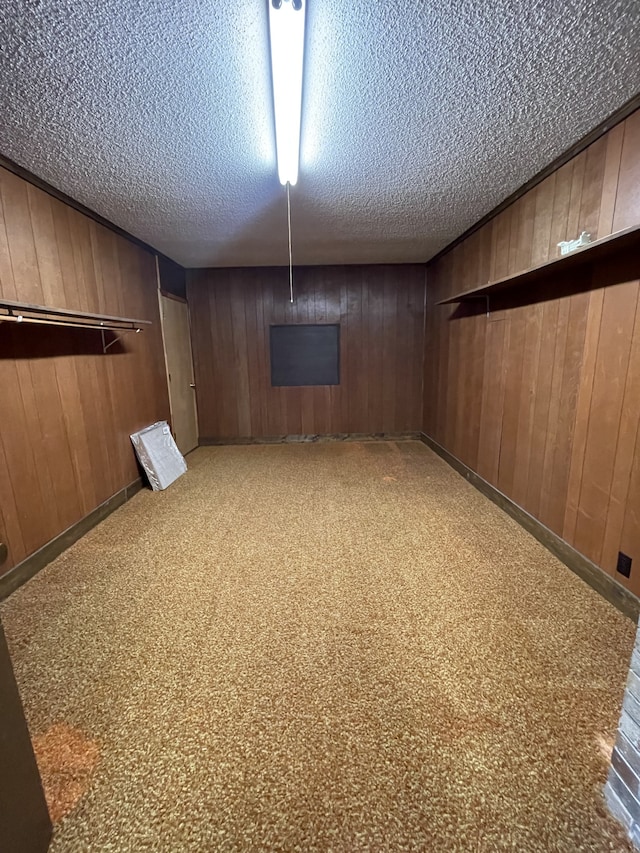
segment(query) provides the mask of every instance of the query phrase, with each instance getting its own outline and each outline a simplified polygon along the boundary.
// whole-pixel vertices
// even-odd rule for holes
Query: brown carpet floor
[[[634,626],[419,442],[351,443],[201,448],[189,457],[190,472],[164,493],[141,492],[10,598],[1,611],[56,826],[52,850],[58,851],[592,851],[628,849],[618,825],[606,815],[601,796],[634,637]]]

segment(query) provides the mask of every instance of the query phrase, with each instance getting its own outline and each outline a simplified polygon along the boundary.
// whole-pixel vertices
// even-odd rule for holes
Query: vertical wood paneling
[[[526,498],[523,506],[535,516],[539,518],[545,469],[543,464],[546,452],[551,406],[553,374],[558,314],[558,299],[543,304],[540,334],[540,345],[537,369],[533,420],[530,443]]]
[[[0,363],[0,386],[3,390],[3,414],[0,426],[0,434],[8,467],[8,477],[4,484],[9,490],[1,497],[3,506],[13,504],[22,535],[22,550],[14,540],[9,542],[15,560],[22,560],[32,550],[37,550],[32,544],[40,538],[43,545],[50,537],[50,521],[43,499],[43,492],[40,486],[33,446],[37,438],[30,439],[28,412],[23,401],[17,361],[1,358]],[[3,569],[8,568],[6,562]]]
[[[247,391],[249,403],[249,418],[251,424],[260,420],[261,398],[259,377],[261,373],[257,343],[258,331],[256,325],[256,313],[254,309],[256,302],[256,292],[259,282],[253,282],[251,287],[244,290],[242,294],[244,305],[244,318],[246,333],[246,346],[247,356],[246,361],[248,386]]]
[[[333,433],[331,396],[332,386],[322,386],[314,397],[314,420],[320,434],[328,434]],[[332,315],[331,310],[331,299],[328,287],[323,287],[322,282],[317,279],[314,283],[314,295],[315,315],[317,323],[330,323]],[[266,407],[266,388],[268,380],[269,364],[267,360],[264,372],[265,379],[262,392]],[[262,334],[267,338],[267,331],[263,313],[261,314]],[[365,321],[369,313],[365,312]]]
[[[552,209],[549,254],[550,259],[559,256],[558,243],[567,239],[569,233],[569,219],[573,172],[573,161],[569,161],[555,172],[555,179],[554,196]],[[578,235],[572,234],[572,238]]]
[[[4,211],[4,204],[1,184],[0,187],[0,280],[5,298],[17,301],[17,294],[15,286],[8,241],[7,230]],[[0,178],[3,176],[0,171]]]
[[[395,337],[398,321],[398,296],[397,283],[389,277],[385,277],[384,284],[383,327],[383,406],[381,415],[382,431],[391,433],[396,428],[397,372],[403,366],[403,362],[398,356]],[[351,387],[355,388],[358,382],[358,374],[351,374]],[[354,336],[349,336],[349,344],[352,348],[358,344]]]
[[[368,383],[369,387],[368,399],[369,403],[367,418],[370,423],[374,425],[373,432],[382,430],[381,415],[384,407],[382,378],[384,362],[383,349],[384,287],[378,286],[367,288],[368,294],[369,347],[368,354],[368,365],[367,376],[372,377]],[[338,424],[334,422],[333,432],[339,432]]]
[[[155,262],[153,256],[12,174],[0,168],[0,297],[70,309],[139,317],[153,321],[142,335],[130,335],[103,355],[99,332],[55,327],[0,324],[0,384],[2,400],[0,423],[0,540],[8,543],[10,558],[0,569],[4,573],[135,479],[139,473],[128,434],[156,420],[169,417],[156,293]]]
[[[509,252],[511,229],[512,209],[510,207],[505,210],[496,216],[494,222],[492,246],[491,261],[491,279],[498,279],[509,275]]]
[[[575,419],[580,368],[583,349],[588,306],[588,294],[579,293],[561,301],[560,313],[564,315],[564,309],[568,302],[566,337],[562,359],[562,382],[560,386],[558,416],[555,431],[553,461],[546,507],[546,524],[555,532],[561,535],[563,529]]]
[[[193,351],[194,367],[194,375],[204,381],[207,386],[214,387],[214,381],[213,366],[210,359],[202,356],[204,352],[209,353],[212,347],[211,342],[212,328],[208,325],[201,330],[201,334],[206,337],[203,348],[200,352]],[[209,294],[206,289],[196,288],[195,292],[199,298],[193,300],[189,307],[191,325],[195,324],[203,312],[210,313]],[[199,416],[209,419],[213,416],[215,399],[212,394],[198,402]],[[198,279],[202,276],[202,272],[194,269],[190,274],[194,279]],[[203,413],[202,407],[206,407],[207,411]]]
[[[598,238],[640,222],[640,111],[618,125],[481,228],[428,266],[423,423],[428,434],[631,590],[640,594],[640,321],[638,309],[640,267],[633,252],[620,253],[601,265],[583,267],[573,278],[552,272],[543,284],[515,289],[494,303],[489,319],[465,306],[437,306],[438,300],[487,281],[478,270],[479,233],[489,246],[488,279],[497,279],[558,256],[557,242],[577,237],[583,229]],[[630,581],[614,573],[619,549],[634,559]],[[481,387],[479,404],[472,389]]]
[[[4,169],[0,169],[0,191],[2,195],[5,214],[5,225],[16,298],[36,304],[43,303],[43,295],[38,266],[28,201],[28,186],[26,182]]]
[[[482,404],[484,378],[483,363],[478,359],[472,359],[472,365],[470,373],[470,391],[467,424],[464,440],[467,450],[468,464],[475,468],[477,464],[480,438],[480,415]],[[473,319],[473,333],[470,348],[472,354],[483,350],[486,331],[486,324],[485,319],[480,312]]]
[[[448,365],[448,377],[445,389],[446,397],[446,411],[445,430],[453,442],[454,452],[460,453],[460,428],[463,400],[459,394],[459,386],[458,382],[460,358],[460,352],[463,340],[464,328],[467,305],[452,306],[452,315],[459,318],[459,322],[452,322],[449,328],[450,338]],[[464,267],[463,258],[464,246],[461,244],[452,251],[452,269],[453,287],[462,289],[463,282],[461,272]]]
[[[502,415],[504,399],[506,374],[505,373],[505,349],[508,345],[508,325],[503,319],[487,322],[484,352],[482,353],[483,373],[483,390],[480,415],[478,460],[478,472],[490,483],[497,486],[502,432]],[[446,436],[441,436],[442,443],[446,443]]]
[[[619,549],[627,555],[637,555],[640,550],[640,430],[636,439],[635,451],[632,464],[629,488],[625,508],[624,522]],[[634,566],[632,570],[632,575],[629,581],[625,583],[624,578],[617,578],[636,593],[640,593],[639,584],[633,570]]]
[[[600,562],[604,537],[622,409],[638,295],[637,281],[610,286],[604,293],[600,333],[591,402],[575,537],[575,546],[596,563]]]
[[[68,209],[67,214],[69,225],[71,245],[77,280],[79,284],[77,298],[82,310],[92,311],[97,303],[97,289],[95,279],[95,273],[92,261],[89,220],[76,210]]]
[[[57,304],[59,296],[63,291],[62,284],[62,274],[55,233],[54,223],[51,208],[51,197],[27,184],[26,187],[29,204],[32,231],[34,240],[35,252],[42,289],[42,302],[51,305]]]
[[[617,560],[617,554],[622,538],[632,472],[633,456],[638,438],[640,421],[639,415],[640,411],[640,297],[637,304],[628,368],[624,391],[622,409],[616,447],[613,473],[601,561],[606,570],[614,572]]]
[[[586,157],[579,215],[578,232],[587,231],[596,240],[598,230],[600,210],[603,193],[603,185],[606,162],[607,144],[607,139],[605,135],[592,144],[585,152]]]
[[[69,220],[70,210],[60,202],[52,200],[52,210],[54,214],[54,227],[62,280],[63,292],[59,295],[64,298],[65,305],[78,306],[82,304],[80,296],[81,285],[76,270],[74,259]],[[112,313],[117,316],[124,316],[123,312],[116,311]]]
[[[504,356],[506,368],[505,391],[502,420],[502,439],[500,449],[500,458],[498,474],[498,488],[508,494],[512,492],[515,469],[515,463],[520,392],[522,381],[525,333],[525,313],[523,309],[519,308],[513,311],[508,321],[510,325],[509,347]]]
[[[49,393],[42,399],[43,385],[50,384],[50,362],[44,359],[42,365],[22,360],[16,360],[17,375],[23,404],[28,437],[30,441],[35,471],[42,497],[42,508],[38,521],[47,540],[53,538],[56,532],[65,528],[61,526],[54,495],[54,487],[55,477],[52,470],[58,460],[50,457],[51,451],[56,449],[46,445],[47,428],[53,419],[45,407],[51,402]],[[47,425],[43,430],[43,417]],[[30,369],[32,365],[36,368],[32,373]],[[44,383],[39,381],[39,377],[43,379]]]
[[[550,242],[552,223],[553,204],[555,189],[556,176],[554,172],[535,188],[535,208],[532,239],[531,266],[537,266],[550,259]]]
[[[32,429],[38,429],[44,465],[48,471],[47,487],[56,507],[55,532],[66,529],[83,514],[76,482],[74,477],[68,475],[73,469],[70,444],[59,391],[54,348],[50,348],[41,354],[37,361],[29,363],[29,377],[25,377],[24,387],[32,387],[37,421],[32,421]]]
[[[339,423],[345,424],[347,431],[349,426],[349,415],[348,408],[349,396],[343,393],[344,387],[351,388],[354,379],[351,368],[351,354],[354,343],[351,338],[347,301],[348,297],[346,280],[344,276],[340,274],[339,289],[340,310],[339,319],[341,328],[340,341],[340,385],[333,388],[339,403]],[[384,401],[385,389],[384,356],[385,335],[383,323],[381,329],[379,346],[383,355],[381,363],[382,368],[379,378],[381,389],[381,396]],[[384,286],[381,297],[384,301]]]
[[[441,441],[448,434],[446,428],[446,421],[448,414],[447,398],[448,380],[448,366],[450,349],[451,329],[450,319],[456,309],[450,305],[434,306],[433,310],[440,325],[441,333],[441,344],[440,348],[441,362],[437,382],[437,403],[435,410],[436,440]],[[453,251],[444,257],[439,265],[440,275],[440,285],[444,288],[440,292],[448,291],[447,296],[456,285],[451,274]]]
[[[538,375],[539,355],[541,340],[543,306],[539,305],[525,313],[525,322],[521,385],[519,401],[515,449],[513,483],[512,489],[513,499],[520,505],[525,506],[527,501],[528,480],[534,425],[535,405]]]
[[[572,166],[571,184],[569,200],[569,206],[567,218],[566,237],[563,239],[572,239],[572,235],[578,235],[582,230],[580,219],[580,215],[585,174],[588,151],[587,149],[576,156],[571,162]]]
[[[360,299],[358,308],[361,333],[359,352],[361,375],[365,375],[368,369],[367,356],[372,344],[369,333],[369,292],[363,270],[359,270],[360,284]],[[407,345],[406,353],[407,367],[411,366],[413,371],[408,378],[408,386],[414,390],[421,381],[422,358],[416,365],[415,353],[420,353],[423,346],[423,340],[415,341],[412,330],[408,329],[404,341]],[[362,383],[360,390],[360,408],[357,432],[365,432],[368,415],[363,414],[370,412],[370,403],[369,399],[370,383]],[[416,417],[407,411],[405,415],[406,421],[401,423],[398,428],[402,430],[409,429],[406,423],[420,423],[420,414]],[[408,305],[408,311],[415,310],[415,306]],[[398,377],[398,381],[403,382],[407,381],[404,377]],[[420,311],[420,319],[423,320],[423,311]]]
[[[585,342],[582,358],[582,367],[576,407],[576,421],[573,443],[563,529],[563,537],[568,541],[575,542],[575,536],[587,438],[592,400],[595,369],[600,334],[604,289],[591,293],[585,335]]]
[[[14,565],[22,559],[27,552],[19,517],[18,508],[15,498],[9,472],[9,465],[5,450],[4,444],[0,435],[0,494],[4,498],[0,503],[0,511],[1,515],[0,522],[5,542],[8,548],[8,557],[6,565]]]
[[[201,436],[209,438],[255,437],[296,434],[399,432],[421,429],[421,418],[424,293],[424,268],[419,266],[312,267],[296,270],[296,301],[290,306],[286,289],[281,287],[283,271],[275,269],[243,269],[196,271],[189,274],[187,287],[192,319],[192,333]],[[294,388],[270,387],[269,325],[289,322],[302,323],[328,322],[341,324],[341,385]]]
[[[624,135],[621,153],[620,167],[613,225],[613,231],[624,229],[640,221],[640,185],[638,165],[640,146],[640,109],[628,117],[624,123]]]
[[[606,136],[606,153],[601,200],[599,212],[597,238],[603,237],[613,232],[613,221],[618,188],[621,157],[625,123],[622,122],[611,130]]]
[[[237,388],[238,410],[238,428],[241,435],[251,434],[251,398],[249,384],[247,326],[244,299],[246,291],[230,287],[229,292],[230,315],[233,346],[233,356],[235,367],[235,383]]]
[[[86,515],[99,503],[96,490],[96,484],[92,476],[92,463],[90,449],[91,442],[95,439],[91,436],[87,427],[80,388],[81,384],[78,368],[78,359],[65,358],[56,360],[56,370],[64,422],[72,459],[73,482],[80,501],[80,518]]]
[[[553,512],[554,498],[553,487],[555,462],[559,439],[558,435],[562,403],[562,391],[567,341],[567,331],[569,316],[569,300],[559,300],[557,307],[557,317],[555,329],[554,354],[551,370],[551,384],[550,401],[546,429],[544,453],[540,460],[542,468],[538,516],[542,522],[548,526],[554,524]]]
[[[512,232],[510,244],[510,272],[515,272],[529,268],[531,264],[533,235],[534,230],[536,195],[535,191],[524,195],[519,201],[519,214],[516,221],[512,221]]]

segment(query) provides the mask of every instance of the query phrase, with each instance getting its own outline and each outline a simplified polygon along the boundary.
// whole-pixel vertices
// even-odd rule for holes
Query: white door
[[[198,445],[198,432],[193,363],[190,334],[188,304],[180,298],[159,293],[161,318],[167,370],[172,425],[177,445],[183,456]]]

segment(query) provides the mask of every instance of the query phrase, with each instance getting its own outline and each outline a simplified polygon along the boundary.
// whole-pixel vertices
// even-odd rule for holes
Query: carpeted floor
[[[1,611],[56,825],[52,851],[79,851],[530,851],[627,850],[622,831],[605,813],[601,796],[634,637],[634,626],[419,442],[341,443],[203,448],[189,456],[190,472],[164,493],[141,492],[8,600]]]

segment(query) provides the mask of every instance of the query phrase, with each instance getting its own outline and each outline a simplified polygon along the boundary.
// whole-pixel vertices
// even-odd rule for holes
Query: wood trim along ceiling
[[[162,257],[173,264],[177,263],[160,252],[150,245],[121,228],[95,211],[79,202],[20,165],[0,154],[0,167],[6,169],[39,189],[120,236],[125,238],[141,248],[151,253]]]
[[[523,196],[587,148],[594,142],[640,108],[640,93],[638,93],[610,116],[540,171],[464,232],[430,259],[427,263],[435,262],[451,250],[516,202],[519,198]]]

